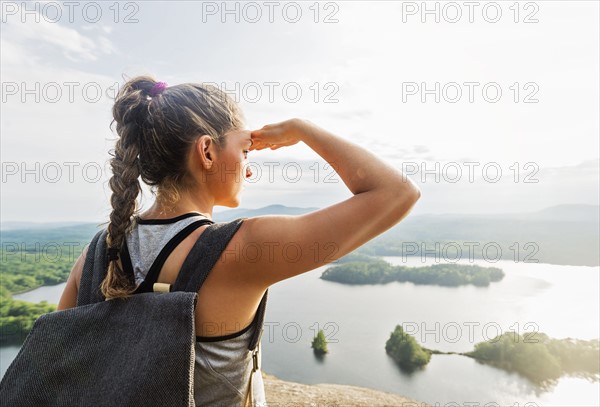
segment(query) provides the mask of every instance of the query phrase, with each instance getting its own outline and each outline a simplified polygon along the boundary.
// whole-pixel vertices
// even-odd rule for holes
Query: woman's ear
[[[204,168],[208,170],[212,168],[213,164],[214,154],[214,149],[215,145],[210,136],[206,135],[202,135],[196,142],[196,151],[198,152],[200,161]]]

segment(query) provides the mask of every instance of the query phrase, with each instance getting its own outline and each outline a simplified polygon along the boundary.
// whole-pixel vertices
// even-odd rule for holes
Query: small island
[[[327,343],[325,335],[323,330],[319,330],[317,335],[313,339],[311,347],[312,347],[315,354],[319,355],[323,355],[328,352]]]
[[[409,282],[420,285],[435,285],[453,287],[470,284],[479,287],[488,287],[490,283],[502,280],[505,275],[501,268],[491,267],[483,267],[476,265],[452,264],[440,264],[418,267],[394,266],[382,259],[370,256],[362,255],[361,260],[343,261],[338,265],[330,267],[322,273],[320,279],[346,284],[386,284],[392,282]]]
[[[410,335],[405,333],[400,325],[397,325],[386,342],[385,347],[386,353],[391,356],[394,360],[403,370],[412,371],[422,367],[428,364],[431,358],[431,351],[420,346],[414,338]]]

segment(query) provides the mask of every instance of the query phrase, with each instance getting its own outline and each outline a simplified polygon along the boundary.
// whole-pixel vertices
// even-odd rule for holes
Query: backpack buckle
[[[170,292],[171,290],[171,284],[163,283],[154,283],[153,286],[153,292]]]
[[[260,343],[259,343],[256,348],[253,352],[252,356],[253,364],[253,368],[252,372],[258,371],[260,367],[259,364],[258,355],[259,351]]]

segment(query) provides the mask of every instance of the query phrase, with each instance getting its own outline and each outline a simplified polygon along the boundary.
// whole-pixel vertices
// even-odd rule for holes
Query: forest
[[[56,305],[45,302],[35,303],[13,299],[12,295],[31,290],[42,286],[60,284],[66,281],[75,262],[94,234],[92,227],[68,227],[59,229],[43,230],[24,230],[3,232],[0,253],[1,270],[0,275],[0,344],[22,342],[30,331],[36,319],[42,314],[56,310]]]

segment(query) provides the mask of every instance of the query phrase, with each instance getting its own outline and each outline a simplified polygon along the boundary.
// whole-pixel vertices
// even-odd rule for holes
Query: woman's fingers
[[[268,143],[265,138],[266,134],[265,135],[263,129],[259,129],[261,130],[256,130],[251,132],[251,138],[253,142],[250,148],[250,150],[260,150],[271,147],[272,143]]]
[[[251,151],[260,149],[261,146],[263,142],[262,143],[261,134],[261,130],[254,130],[256,131],[252,131],[250,135],[252,140],[252,143],[249,150]]]
[[[252,149],[259,150],[269,148],[272,150],[295,144],[299,141],[294,137],[296,128],[293,122],[288,120],[280,123],[270,124],[265,125],[260,129],[251,131],[251,137],[253,141]]]

